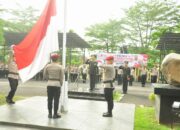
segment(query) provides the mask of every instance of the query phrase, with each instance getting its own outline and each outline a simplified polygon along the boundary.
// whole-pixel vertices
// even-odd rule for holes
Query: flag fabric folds
[[[22,82],[25,82],[30,79],[41,70],[43,69],[45,65],[49,62],[50,53],[59,50],[58,41],[58,30],[56,14],[56,5],[55,0],[48,0],[47,4],[40,17],[37,22],[32,29],[22,41],[18,44],[14,46],[13,47],[14,54],[18,68],[20,79],[21,77]]]

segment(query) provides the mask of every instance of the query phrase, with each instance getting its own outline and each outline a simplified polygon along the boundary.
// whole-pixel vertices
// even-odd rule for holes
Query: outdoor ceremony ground
[[[134,126],[134,119],[135,105],[133,104],[119,103],[115,103],[113,113],[113,117],[111,118],[106,118],[102,117],[102,113],[106,111],[106,102],[100,101],[79,100],[77,99],[69,99],[68,106],[68,112],[66,113],[62,113],[62,118],[58,119],[50,119],[46,116],[48,116],[47,105],[47,97],[37,96],[18,101],[13,105],[9,105],[7,104],[0,107],[1,114],[0,115],[0,129],[2,130],[4,126],[9,125],[14,125],[23,127],[27,128],[44,129],[65,129],[69,130],[73,129],[78,130],[120,130],[118,129],[127,130],[133,130]],[[4,130],[8,130],[6,129],[4,128]]]

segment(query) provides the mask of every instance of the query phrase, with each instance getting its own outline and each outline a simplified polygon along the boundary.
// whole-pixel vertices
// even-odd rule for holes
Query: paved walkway
[[[134,126],[134,119],[135,105],[133,104],[119,103],[115,103],[114,109],[113,112],[113,117],[111,118],[106,118],[102,117],[102,112],[106,112],[106,102],[98,101],[81,100],[73,99],[69,99],[68,113],[62,114],[62,118],[58,119],[49,119],[47,116],[47,97],[37,96],[35,97],[27,98],[27,99],[16,102],[16,104],[12,105],[4,105],[0,107],[0,129],[6,130],[2,123],[7,123],[19,125],[23,126],[27,126],[25,130],[29,127],[33,127],[39,129],[45,128],[51,129],[55,128],[64,129],[88,130],[133,130]],[[22,130],[24,129],[19,129]]]
[[[141,105],[150,106],[154,105],[150,102],[148,98],[149,94],[153,92],[153,88],[152,88],[150,83],[147,83],[146,87],[141,87],[141,84],[138,82],[134,82],[133,86],[129,86],[128,89],[128,94],[125,95],[121,101],[121,103],[130,103],[134,104],[138,106]],[[23,96],[27,97],[38,96],[46,96],[47,92],[46,85],[47,83],[44,81],[35,81],[31,80],[27,82],[19,85],[16,94],[16,96]],[[73,91],[84,92],[88,92],[89,87],[89,83],[84,84],[82,83],[77,84],[71,83],[69,83],[69,87],[68,85],[69,90]],[[1,79],[0,84],[0,93],[5,95],[8,93],[9,89],[9,84],[7,80],[8,79]],[[99,93],[103,93],[102,84],[97,84],[96,88],[99,88],[99,90],[95,90]],[[120,85],[118,86],[115,82],[116,89],[120,91],[122,90],[122,85]]]

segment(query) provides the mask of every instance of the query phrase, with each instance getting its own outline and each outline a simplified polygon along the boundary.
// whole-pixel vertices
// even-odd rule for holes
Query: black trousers
[[[129,86],[132,86],[133,85],[133,81],[134,79],[133,75],[130,75]]]
[[[122,75],[118,74],[117,77],[118,81],[118,85],[121,85],[122,83]]]
[[[153,75],[152,77],[151,75],[151,83],[156,83],[157,81],[157,75]]]
[[[47,89],[48,103],[48,108],[49,114],[52,114],[52,108],[53,104],[52,106],[53,102],[54,100],[54,114],[58,114],[57,113],[59,106],[60,90],[61,92],[60,87],[52,86],[48,86]]]
[[[90,90],[93,90],[95,88],[96,76],[95,74],[90,74]]]
[[[126,76],[123,76],[123,93],[126,94],[128,89],[128,81]]]
[[[86,80],[87,74],[82,73],[83,84],[84,83],[86,83]]]
[[[11,88],[7,97],[8,99],[12,100],[14,96],[17,89],[18,83],[18,79],[10,78],[8,78],[10,87]]]
[[[146,82],[146,77],[148,76],[144,75],[141,75],[141,81],[142,87],[144,87]]]
[[[107,107],[108,113],[112,114],[112,110],[114,106],[113,97],[113,90],[115,89],[111,88],[104,88],[104,91],[105,99],[107,102]]]

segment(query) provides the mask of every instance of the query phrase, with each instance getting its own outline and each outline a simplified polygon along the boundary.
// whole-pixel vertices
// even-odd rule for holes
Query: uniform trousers
[[[123,93],[126,94],[127,92],[128,87],[128,83],[127,76],[123,76]]]
[[[82,73],[83,84],[84,83],[86,83],[86,79],[87,75],[86,73]]]
[[[157,75],[152,75],[151,78],[151,83],[156,83],[157,81]]]
[[[133,85],[133,81],[134,79],[133,75],[130,75],[129,78],[130,78],[129,81],[129,86],[132,86]]]
[[[17,89],[18,83],[18,79],[10,78],[8,78],[11,90],[10,91],[7,97],[8,99],[12,100],[14,96]]]
[[[53,102],[54,102],[54,115],[56,115],[59,107],[59,103],[60,93],[61,90],[60,87],[52,86],[48,86],[47,88],[48,102],[48,108],[49,114],[52,114],[52,108],[53,104],[52,106]]]
[[[141,81],[142,87],[145,87],[146,79],[147,76],[145,75],[141,75]]]
[[[96,76],[95,74],[90,74],[90,90],[96,89],[95,88]]]
[[[107,102],[108,109],[107,107],[108,111],[109,112],[107,113],[112,114],[112,110],[114,106],[113,97],[113,90],[115,89],[111,88],[104,88],[104,91],[105,99]]]
[[[120,74],[119,73],[117,77],[118,79],[118,85],[121,85],[122,83],[122,75]]]

